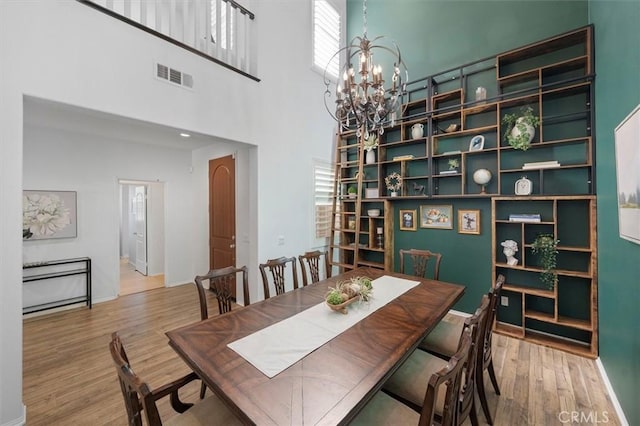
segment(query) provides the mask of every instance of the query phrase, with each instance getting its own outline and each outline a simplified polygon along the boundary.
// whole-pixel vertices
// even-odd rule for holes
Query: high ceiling
[[[24,120],[25,126],[30,126],[55,129],[88,135],[99,136],[110,139],[157,145],[188,150],[193,150],[209,145],[221,140],[211,136],[199,134],[190,131],[129,118],[61,103],[30,97],[25,97],[24,110]],[[187,138],[180,136],[183,131],[192,136]]]

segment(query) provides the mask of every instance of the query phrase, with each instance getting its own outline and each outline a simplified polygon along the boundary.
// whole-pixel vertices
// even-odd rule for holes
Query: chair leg
[[[470,418],[472,426],[479,426],[479,423],[476,410],[475,403],[475,399],[472,403],[472,406],[470,414]]]
[[[483,410],[484,415],[489,425],[493,425],[491,415],[489,410],[488,403],[485,391],[484,380],[484,374],[481,368],[480,371],[476,372],[476,382],[479,399]]]
[[[200,395],[200,399],[204,399],[205,394],[206,390],[206,386],[204,382],[201,383]]]
[[[495,391],[498,396],[500,395],[500,390],[497,381],[493,365],[492,358],[489,362],[488,366],[488,370],[491,381]]]

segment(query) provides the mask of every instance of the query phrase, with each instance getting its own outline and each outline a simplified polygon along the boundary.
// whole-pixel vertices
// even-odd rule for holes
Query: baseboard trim
[[[608,393],[609,393],[612,403],[615,409],[622,426],[630,426],[627,420],[620,404],[614,391],[612,386],[600,357],[596,358],[596,365],[599,371]]]
[[[21,417],[15,419],[1,425],[0,426],[22,426],[26,424],[26,406],[22,403],[23,412]]]
[[[472,317],[470,316],[472,315],[468,313],[455,310],[451,309],[453,310],[449,310],[449,314],[460,316],[464,318]]]

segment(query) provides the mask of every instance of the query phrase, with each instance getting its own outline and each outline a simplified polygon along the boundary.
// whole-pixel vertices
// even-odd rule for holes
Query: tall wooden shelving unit
[[[377,147],[375,164],[366,164],[363,147],[353,128],[337,134],[335,202],[331,251],[339,251],[337,265],[343,270],[365,265],[388,269],[394,266],[394,204],[402,200],[403,206],[446,200],[453,205],[457,199],[490,199],[492,207],[492,272],[506,274],[505,293],[514,303],[499,308],[495,331],[588,356],[597,356],[597,295],[594,154],[594,86],[593,26],[587,26],[532,44],[450,69],[415,82],[401,118],[392,126],[388,123]],[[561,241],[559,263],[565,268],[558,272],[558,283],[553,291],[539,289],[538,273],[530,247],[535,232],[553,233]],[[525,151],[512,148],[506,141],[502,119],[507,114],[517,114],[521,107],[531,107],[541,121],[531,147]],[[525,263],[518,267],[506,267],[498,244],[508,237],[518,242]],[[538,206],[547,218],[540,224],[513,224],[508,222],[509,211],[536,213]],[[401,174],[404,184],[398,197],[389,197],[383,178],[393,172]],[[533,182],[533,193],[527,197],[513,195],[515,182],[524,175]],[[473,180],[473,172],[481,168],[489,170],[493,177],[483,190]],[[524,163],[558,160],[559,166],[553,168],[523,169]],[[484,147],[479,150],[470,150],[470,140],[477,135],[484,136]],[[377,247],[374,229],[384,228],[384,247]],[[424,136],[414,138],[410,128],[417,123],[424,125]],[[486,88],[486,99],[475,99],[475,89],[480,86]],[[382,214],[377,218],[368,217],[367,210],[378,208]],[[356,186],[356,198],[348,199],[346,188]],[[573,244],[574,232],[584,233],[586,239]],[[448,162],[457,159],[460,166],[451,172]],[[572,207],[577,213],[567,220]]]

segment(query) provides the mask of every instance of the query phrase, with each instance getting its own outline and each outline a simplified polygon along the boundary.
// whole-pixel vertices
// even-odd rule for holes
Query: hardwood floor
[[[127,258],[120,258],[120,288],[119,295],[121,296],[150,290],[152,289],[164,287],[164,274],[150,276],[146,276],[136,271],[134,266],[129,263]]]
[[[23,400],[27,407],[27,425],[126,425],[127,421],[122,397],[108,350],[110,335],[114,330],[120,333],[134,370],[154,388],[189,372],[188,368],[168,345],[164,332],[200,320],[196,290],[193,283],[181,286],[157,289],[121,297],[115,300],[94,305],[94,309],[80,308],[24,320]],[[607,425],[620,425],[593,360],[494,334],[494,361],[502,396],[496,397],[486,376],[489,404],[497,425],[544,425],[561,424],[569,415],[559,418],[561,412],[581,412],[593,422],[581,421],[581,425],[602,423],[606,412]],[[197,401],[200,382],[193,382],[184,389],[182,400]],[[174,414],[166,399],[160,403],[161,414],[165,419]],[[210,295],[210,311],[217,311],[215,300]],[[481,424],[486,424],[480,408],[478,414]]]

